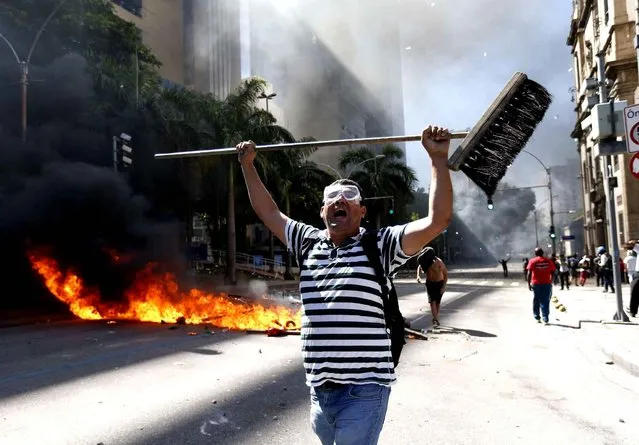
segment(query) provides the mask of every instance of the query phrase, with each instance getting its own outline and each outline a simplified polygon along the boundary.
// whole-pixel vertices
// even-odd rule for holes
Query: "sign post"
[[[639,105],[632,105],[624,108],[624,118],[626,137],[627,151],[630,153],[634,153],[639,152]]]
[[[629,165],[629,170],[632,176],[636,178],[637,179],[639,179],[639,152],[637,152],[630,158]]]

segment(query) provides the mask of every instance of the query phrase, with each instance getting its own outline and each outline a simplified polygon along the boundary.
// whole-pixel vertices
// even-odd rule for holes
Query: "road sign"
[[[639,105],[633,105],[628,107],[624,108],[624,120],[626,135],[626,139],[627,149],[629,153],[639,152]]]
[[[636,152],[631,158],[629,162],[629,169],[631,174],[637,179],[639,179],[639,152]]]
[[[562,235],[562,240],[565,241],[575,240],[575,236],[573,235],[564,235],[563,237]]]

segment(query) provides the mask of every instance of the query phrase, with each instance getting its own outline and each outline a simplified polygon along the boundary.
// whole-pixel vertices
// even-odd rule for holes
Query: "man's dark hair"
[[[536,248],[534,252],[536,256],[542,257],[544,256],[544,252],[543,249],[539,248]]]
[[[350,179],[346,179],[342,178],[335,181],[329,185],[329,187],[333,185],[347,185],[356,186],[358,189],[362,198],[362,202],[364,197],[363,191],[359,184],[357,182]]]

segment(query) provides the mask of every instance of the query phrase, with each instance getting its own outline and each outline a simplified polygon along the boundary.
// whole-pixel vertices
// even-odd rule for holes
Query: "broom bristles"
[[[552,96],[544,87],[529,79],[522,73],[517,73],[488,110],[477,125],[454,154],[449,165],[454,170],[461,170],[491,198],[501,180],[510,166],[525,147],[538,125],[543,119],[552,101]]]

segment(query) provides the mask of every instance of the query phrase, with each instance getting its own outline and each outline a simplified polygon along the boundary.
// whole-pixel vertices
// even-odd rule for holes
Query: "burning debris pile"
[[[187,292],[181,291],[174,275],[168,272],[156,273],[156,265],[151,263],[137,273],[131,286],[126,290],[122,301],[103,301],[99,291],[86,286],[82,279],[71,270],[63,271],[58,262],[43,252],[33,251],[28,255],[32,266],[42,278],[49,291],[62,302],[68,305],[72,313],[81,319],[90,320],[104,319],[137,320],[147,322],[174,322],[183,321],[190,324],[208,323],[223,328],[242,330],[268,330],[278,326],[285,326],[289,328],[300,326],[300,311],[283,306],[269,306],[233,299],[223,293],[213,294],[194,289]]]
[[[205,323],[222,328],[246,330],[266,330],[300,323],[297,309],[267,304],[268,300],[250,301],[195,289],[185,278],[184,218],[187,198],[177,166],[157,165],[151,157],[163,134],[149,123],[149,112],[125,109],[107,115],[99,113],[112,98],[107,93],[98,96],[85,59],[72,53],[56,60],[47,67],[33,67],[32,75],[48,81],[30,85],[28,137],[25,144],[20,139],[19,89],[9,88],[0,91],[0,240],[4,267],[0,269],[3,291],[0,295],[0,310],[58,311],[67,308],[80,319],[138,320],[148,322],[166,322]],[[122,132],[131,134],[135,142],[135,165],[124,175],[113,172],[111,137]],[[15,73],[0,70],[0,80],[9,85]]]

